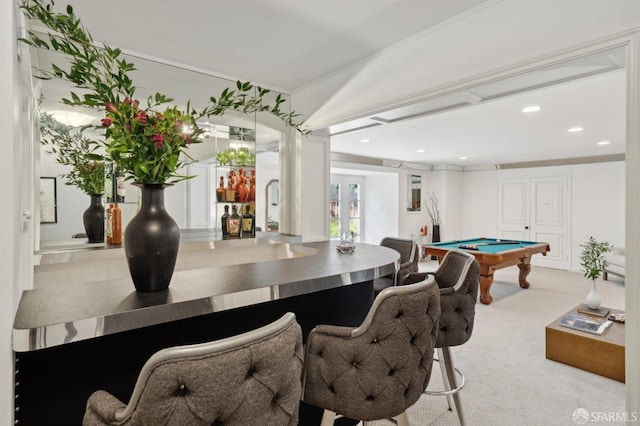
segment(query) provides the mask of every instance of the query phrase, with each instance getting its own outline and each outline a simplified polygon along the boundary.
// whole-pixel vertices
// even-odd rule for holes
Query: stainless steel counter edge
[[[13,350],[17,352],[31,351],[201,315],[367,281],[392,273],[399,266],[399,255],[396,251],[376,245],[358,244],[354,254],[342,254],[337,251],[335,242],[300,243],[299,246],[317,250],[317,254],[286,259],[175,271],[168,290],[150,293],[137,293],[129,277],[104,281],[62,285],[23,291],[13,327]]]

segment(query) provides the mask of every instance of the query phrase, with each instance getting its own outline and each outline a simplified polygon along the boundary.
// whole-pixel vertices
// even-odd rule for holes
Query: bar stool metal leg
[[[444,361],[444,357],[441,348],[438,348],[437,351],[438,359],[438,363],[440,367],[441,374],[443,382],[444,388],[447,391],[451,390],[451,386],[448,379],[447,374],[446,367]],[[449,411],[453,411],[452,406],[452,400],[450,394],[446,394],[447,402]],[[442,360],[442,362],[439,361]]]
[[[460,372],[454,368],[452,359],[449,347],[445,347],[438,350],[442,352],[443,359],[446,369],[449,382],[452,388],[456,390],[456,391],[452,393],[457,413],[459,420],[461,426],[465,426],[465,423],[460,399],[459,391],[464,385],[464,376],[460,387],[459,389],[456,383],[455,374],[454,370]]]
[[[438,348],[438,359],[433,359],[441,365],[442,370],[444,367],[443,375],[443,379],[445,390],[439,391],[424,390],[424,394],[434,395],[447,396],[448,400],[449,410],[451,410],[451,405],[449,399],[452,395],[458,418],[461,426],[465,425],[459,394],[459,391],[465,386],[465,377],[458,369],[454,367],[449,347],[445,347],[441,348]],[[455,376],[457,374],[460,379],[460,383],[458,384]]]

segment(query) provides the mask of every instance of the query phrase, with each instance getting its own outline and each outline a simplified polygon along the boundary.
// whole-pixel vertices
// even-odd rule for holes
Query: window
[[[330,203],[329,234],[330,238],[335,239],[340,238],[343,232],[350,232],[353,236],[354,242],[361,241],[363,228],[362,183],[359,177],[350,176],[337,178],[330,184]]]
[[[349,184],[349,221],[348,228],[354,238],[355,243],[360,240],[360,185],[356,184]]]
[[[414,211],[421,211],[421,180],[422,176],[418,175],[408,175],[408,200],[407,211],[413,212]]]
[[[337,238],[341,235],[340,218],[340,183],[331,183],[330,188],[330,213],[329,234],[330,238]]]

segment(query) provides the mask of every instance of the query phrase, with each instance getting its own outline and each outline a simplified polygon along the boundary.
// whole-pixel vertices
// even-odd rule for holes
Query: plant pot
[[[105,219],[105,212],[102,200],[102,194],[90,194],[90,205],[83,214],[83,222],[85,230],[89,243],[104,243]]]
[[[432,228],[432,243],[440,242],[440,225],[433,225]],[[432,260],[436,260],[437,258],[437,256],[433,256],[432,254],[431,259]]]
[[[137,291],[142,292],[147,292],[163,290],[168,288],[174,271],[180,240],[180,234],[178,226],[174,219],[166,211],[164,201],[164,191],[168,184],[134,184],[141,189],[141,205],[139,210],[126,227],[124,235],[125,252],[131,276]]]

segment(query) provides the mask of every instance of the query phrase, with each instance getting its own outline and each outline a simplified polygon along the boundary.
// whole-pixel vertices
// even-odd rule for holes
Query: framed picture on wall
[[[46,224],[47,223],[57,223],[57,204],[56,181],[56,177],[40,177],[40,223]]]

